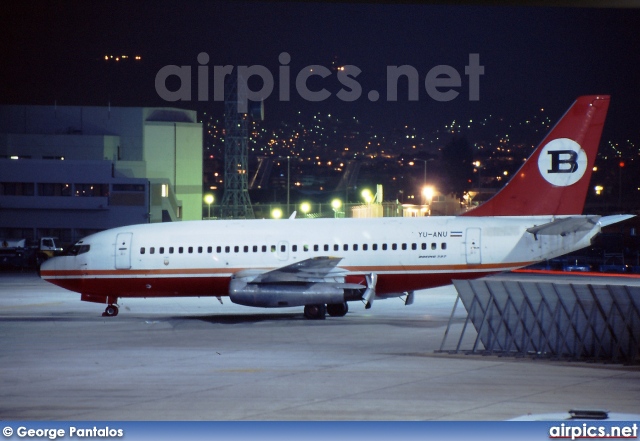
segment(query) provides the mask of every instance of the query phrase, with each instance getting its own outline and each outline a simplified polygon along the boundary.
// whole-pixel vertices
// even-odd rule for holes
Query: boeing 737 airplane
[[[44,280],[81,294],[81,300],[106,304],[105,316],[117,316],[119,298],[138,297],[200,296],[229,297],[233,303],[264,308],[303,306],[305,317],[315,319],[346,315],[349,301],[362,301],[368,309],[375,299],[401,297],[407,305],[413,302],[414,291],[449,284],[454,279],[470,279],[522,267],[587,247],[602,227],[633,217],[626,215],[607,216],[581,215],[609,103],[609,96],[582,96],[575,102],[505,187],[486,203],[460,216],[448,217],[290,220],[230,220],[182,222],[126,226],[97,233],[80,240],[66,255],[52,258],[41,266],[41,276]]]

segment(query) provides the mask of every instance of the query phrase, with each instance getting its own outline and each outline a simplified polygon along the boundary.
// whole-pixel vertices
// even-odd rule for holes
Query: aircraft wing
[[[327,282],[329,278],[344,276],[346,271],[335,268],[343,258],[324,256],[310,258],[299,262],[269,271],[257,273],[254,271],[247,271],[236,274],[236,277],[245,277],[251,280],[247,283],[256,284],[283,284],[300,282],[305,283],[318,283]],[[356,288],[363,288],[360,284]]]
[[[594,215],[590,216],[570,217],[557,219],[551,222],[526,229],[528,232],[536,236],[543,235],[558,235],[563,236],[567,234],[583,231],[589,231],[597,224],[601,217]]]

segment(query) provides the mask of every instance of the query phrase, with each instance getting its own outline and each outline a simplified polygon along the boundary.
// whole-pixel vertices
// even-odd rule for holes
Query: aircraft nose
[[[38,274],[41,278],[45,278],[45,280],[47,276],[51,276],[52,274],[56,269],[56,262],[57,258],[54,257],[43,262],[42,262],[38,268]]]

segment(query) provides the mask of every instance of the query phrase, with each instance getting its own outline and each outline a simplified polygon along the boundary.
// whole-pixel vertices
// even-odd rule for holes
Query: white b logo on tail
[[[585,173],[587,166],[587,155],[578,143],[568,138],[558,138],[547,143],[540,153],[538,160],[539,171],[546,181],[556,186],[569,186],[579,181]]]

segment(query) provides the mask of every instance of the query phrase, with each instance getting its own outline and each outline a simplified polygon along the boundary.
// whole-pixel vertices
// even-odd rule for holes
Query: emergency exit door
[[[115,269],[131,269],[131,247],[132,233],[119,233],[116,238],[115,249]]]

